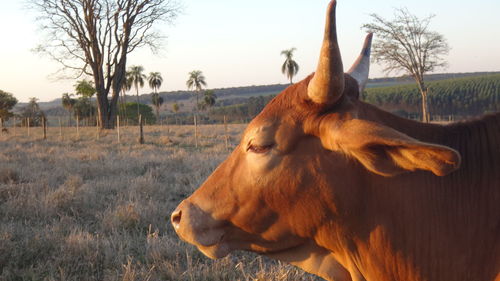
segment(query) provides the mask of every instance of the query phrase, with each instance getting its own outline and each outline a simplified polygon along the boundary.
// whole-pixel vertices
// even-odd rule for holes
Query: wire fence
[[[128,144],[151,144],[170,145],[191,146],[195,148],[216,145],[220,145],[227,149],[233,148],[244,128],[245,124],[228,124],[224,118],[224,124],[200,124],[194,115],[194,125],[178,125],[159,122],[161,124],[146,124],[140,116],[140,124],[131,124],[117,117],[115,129],[102,129],[97,122],[92,124],[83,120],[74,120],[70,121],[66,118],[59,117],[46,119],[34,120],[30,118],[11,118],[7,120],[0,120],[0,141],[40,141],[44,140],[55,142],[90,142],[95,141]]]

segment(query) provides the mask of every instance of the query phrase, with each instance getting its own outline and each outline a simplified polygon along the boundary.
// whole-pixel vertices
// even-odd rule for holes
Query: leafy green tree
[[[156,109],[156,117],[158,121],[159,119],[159,109],[163,103],[164,102],[163,98],[159,95],[158,90],[161,86],[163,81],[163,79],[160,72],[151,72],[148,78],[149,87],[153,89],[152,102]]]
[[[137,100],[136,98],[137,110],[137,115],[138,117],[140,113],[139,104],[139,95],[138,91],[139,87],[143,88],[144,84],[144,79],[145,81],[147,75],[143,74],[144,68],[141,66],[131,66],[128,71],[127,74],[128,75],[127,79],[130,79],[131,84],[133,84],[136,90],[136,94]],[[127,105],[126,108],[128,107]]]
[[[150,124],[156,123],[156,119],[152,107],[149,106],[144,104],[137,104],[133,102],[129,102],[125,104],[125,106],[127,114],[125,117],[133,124],[138,124],[138,120],[139,116],[133,113],[135,108],[139,107],[139,114],[142,115],[143,120],[147,123]]]
[[[67,94],[69,93],[64,93],[62,96],[62,105],[68,112],[68,125],[71,126],[71,116],[75,105],[77,100],[71,97],[73,95]]]
[[[172,105],[172,109],[174,113],[177,113],[178,112],[180,108],[178,103],[173,103]]]
[[[293,59],[293,54],[296,50],[296,48],[292,48],[287,50],[283,50],[280,55],[284,55],[286,59],[285,60],[281,68],[282,73],[289,79],[291,85],[294,82],[292,81],[293,77],[297,74],[299,70],[299,66],[297,62]]]
[[[92,82],[84,79],[85,80],[80,80],[74,85],[76,94],[85,97],[90,98],[96,93],[96,89],[94,87]]]
[[[235,104],[226,106],[216,107],[211,110],[211,117],[217,120],[222,121],[224,116],[226,116],[229,122],[244,122],[253,118],[262,111],[262,109],[276,96],[272,95],[264,96],[252,97],[248,98],[244,103]]]
[[[96,111],[91,107],[93,107],[92,102],[92,98],[96,91],[94,87],[92,82],[84,79],[79,81],[74,85],[75,89],[75,93],[81,97],[79,102],[79,106],[82,110],[82,112],[85,112],[85,115],[80,115],[80,117],[84,117],[90,120],[91,119],[95,116]],[[96,101],[96,108],[98,108],[97,103]],[[90,103],[90,107],[86,105]],[[86,114],[91,114],[87,117]]]
[[[13,112],[10,112],[17,103],[19,101],[11,94],[0,90],[0,118],[4,121],[8,120],[9,118],[13,116]]]
[[[196,99],[196,104],[195,108],[198,109],[199,103],[199,96],[204,86],[205,88],[207,84],[205,80],[205,76],[203,75],[202,71],[198,70],[194,70],[189,73],[189,77],[186,83],[186,85],[188,88],[188,90],[193,90],[195,91]]]
[[[395,10],[395,18],[392,20],[387,20],[376,14],[371,14],[373,22],[362,26],[369,32],[375,33],[377,38],[373,44],[372,56],[377,63],[381,63],[385,65],[384,71],[388,73],[393,71],[398,72],[402,71],[410,75],[415,79],[421,95],[422,111],[422,119],[425,123],[430,121],[430,117],[428,99],[428,94],[429,90],[424,81],[424,74],[446,66],[446,62],[442,57],[448,54],[450,49],[443,35],[432,31],[428,31],[428,27],[433,16],[431,16],[421,19],[416,16],[411,14],[407,9],[400,8]]]
[[[74,106],[74,115],[79,117],[80,120],[87,119],[88,123],[89,122],[95,114],[96,112],[96,107],[94,106],[89,98],[85,96],[83,96],[78,99],[77,100]]]

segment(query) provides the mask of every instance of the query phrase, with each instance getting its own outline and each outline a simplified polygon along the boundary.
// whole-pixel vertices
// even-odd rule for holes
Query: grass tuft
[[[19,177],[18,173],[14,170],[10,168],[0,168],[0,183],[6,184],[11,183],[18,183],[19,181]]]

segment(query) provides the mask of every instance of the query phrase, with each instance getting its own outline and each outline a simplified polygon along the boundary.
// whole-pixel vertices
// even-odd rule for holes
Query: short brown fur
[[[425,124],[398,117],[359,100],[359,89],[364,85],[345,73],[343,93],[335,93],[335,104],[316,104],[307,91],[314,74],[289,87],[269,103],[249,125],[239,145],[198,190],[180,204],[172,216],[172,223],[181,238],[195,245],[210,258],[220,258],[236,250],[252,251],[294,264],[327,280],[344,281],[444,281],[500,281],[500,112],[477,120],[447,125]]]

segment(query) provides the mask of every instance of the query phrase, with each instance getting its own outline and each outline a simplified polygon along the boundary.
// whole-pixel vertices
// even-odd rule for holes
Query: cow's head
[[[419,141],[389,127],[363,118],[362,106],[358,98],[368,79],[369,61],[372,34],[367,36],[361,55],[348,73],[344,73],[336,34],[335,11],[336,2],[332,0],[328,9],[325,35],[316,73],[289,87],[269,103],[265,108],[248,126],[239,145],[195,193],[180,204],[171,217],[172,224],[181,238],[195,245],[206,255],[212,258],[221,258],[235,250],[247,250],[266,254],[298,264],[308,270],[323,276],[342,275],[346,272],[335,266],[338,259],[323,240],[328,236],[330,240],[343,230],[336,226],[344,213],[348,212],[353,198],[369,177],[393,177],[408,171],[427,170],[437,175],[445,175],[458,167],[459,155],[450,148]],[[328,272],[320,268],[326,264]]]

